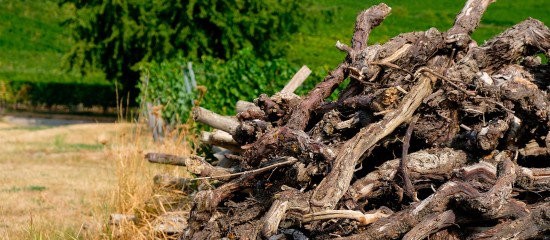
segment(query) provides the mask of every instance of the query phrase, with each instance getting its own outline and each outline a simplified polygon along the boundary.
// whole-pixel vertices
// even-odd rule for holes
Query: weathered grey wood
[[[232,135],[227,132],[220,130],[215,130],[211,132],[202,132],[201,135],[201,141],[209,144],[218,146],[235,152],[243,152],[244,150],[240,148],[240,145],[233,139]]]
[[[301,68],[285,86],[280,92],[283,93],[294,93],[294,92],[305,80],[311,73],[312,71],[305,65],[301,67]]]
[[[259,109],[254,103],[242,100],[238,100],[236,104],[236,112],[238,113],[243,112],[249,109],[253,108],[257,108]]]
[[[432,76],[421,76],[418,80],[418,82],[409,92],[396,110],[386,115],[382,121],[371,124],[364,128],[351,139],[344,144],[334,161],[332,170],[320,183],[314,191],[311,201],[314,206],[324,209],[332,209],[348,189],[352,178],[355,167],[365,152],[372,148],[378,141],[388,135],[404,122],[408,121],[422,102],[422,100],[430,94],[432,90],[432,83],[436,79]]]
[[[430,234],[434,233],[444,228],[455,224],[455,215],[452,210],[448,210],[440,214],[434,214],[429,217],[417,225],[406,234],[403,238],[403,240],[420,240],[428,238]]]
[[[210,163],[206,162],[204,158],[199,156],[188,156],[182,157],[169,154],[153,153],[148,153],[144,156],[148,161],[152,163],[156,163],[174,165],[183,166],[187,167],[187,170],[193,173],[203,177],[215,177],[228,175],[233,173],[236,170],[231,168],[213,167]]]
[[[474,235],[467,239],[485,239],[489,240],[512,239],[543,239],[543,233],[550,231],[550,202],[545,202],[540,204],[530,211],[528,215],[515,220],[501,223],[490,229],[481,233]]]
[[[437,176],[445,179],[450,179],[453,170],[462,166],[470,160],[465,152],[460,150],[456,150],[449,148],[434,148],[436,149],[423,150],[409,154],[409,159],[407,167],[411,175],[412,179],[416,180],[423,177]],[[359,202],[363,199],[368,199],[377,197],[384,191],[380,191],[381,188],[390,184],[397,172],[400,163],[400,159],[396,159],[387,161],[376,169],[365,176],[355,181],[350,188],[350,192],[355,202]]]
[[[132,214],[126,214],[114,213],[110,215],[109,222],[110,225],[120,225],[130,223],[135,223],[136,219],[136,215]]]
[[[214,128],[230,133],[232,136],[235,132],[239,124],[238,120],[234,118],[226,116],[223,116],[201,107],[198,107],[193,110],[193,117],[195,121],[203,123],[208,125]]]
[[[170,235],[175,234],[182,233],[187,226],[187,220],[189,216],[189,212],[181,211],[183,212],[168,212],[161,215],[156,218],[151,224],[154,231],[159,232]]]

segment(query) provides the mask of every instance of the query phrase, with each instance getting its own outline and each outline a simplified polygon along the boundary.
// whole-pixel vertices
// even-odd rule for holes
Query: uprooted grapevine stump
[[[427,237],[439,239],[521,239],[541,237],[550,231],[550,127],[549,97],[547,91],[550,81],[550,68],[541,62],[539,54],[550,56],[550,30],[539,20],[527,19],[479,46],[470,37],[492,0],[469,0],[457,16],[453,27],[444,33],[433,28],[426,31],[400,34],[383,44],[366,45],[370,32],[387,17],[391,9],[384,4],[373,6],[358,15],[351,46],[337,42],[337,48],[348,53],[344,61],[303,98],[286,91],[272,96],[260,95],[253,105],[241,104],[242,111],[234,118],[219,115],[198,107],[194,112],[196,120],[220,129],[203,135],[202,140],[225,148],[216,167],[200,156],[181,157],[159,154],[148,154],[146,159],[155,162],[187,166],[199,179],[168,180],[179,184],[192,181],[211,181],[212,188],[192,193],[193,204],[186,227],[181,233],[181,239],[255,239],[259,238],[282,239],[330,238],[339,237],[354,239],[423,239]],[[352,79],[336,101],[324,101],[347,78]]]

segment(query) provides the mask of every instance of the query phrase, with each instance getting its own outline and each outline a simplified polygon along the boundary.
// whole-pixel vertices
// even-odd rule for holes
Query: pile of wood
[[[179,188],[189,182],[200,182],[209,187],[193,193],[192,209],[179,237],[183,239],[309,239],[342,238],[357,239],[521,239],[544,237],[550,230],[550,102],[547,90],[550,84],[550,66],[541,62],[541,56],[550,56],[550,30],[540,21],[533,19],[523,21],[479,46],[470,36],[492,0],[469,0],[457,16],[453,27],[443,33],[433,28],[426,31],[400,34],[383,44],[366,45],[370,32],[389,15],[391,8],[384,4],[373,6],[358,15],[351,46],[338,42],[335,47],[348,53],[344,61],[306,96],[298,97],[287,89],[273,96],[261,95],[251,104],[242,104],[236,117],[221,116],[199,107],[194,112],[196,120],[220,129],[203,135],[203,141],[226,149],[216,154],[221,160],[213,164],[200,156],[180,157],[153,153],[146,156],[149,161],[187,166],[188,170],[197,175],[197,179],[170,179]],[[351,82],[339,93],[337,101],[324,100],[348,77]]]

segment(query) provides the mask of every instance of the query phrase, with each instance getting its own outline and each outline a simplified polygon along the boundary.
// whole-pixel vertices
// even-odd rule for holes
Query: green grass
[[[336,1],[326,0],[318,0],[309,7],[311,12],[318,12],[322,10],[333,11],[332,22],[304,23],[301,33],[297,34],[292,43],[287,57],[293,63],[299,65],[305,64],[314,69],[324,68],[329,69],[336,67],[346,55],[338,51],[334,46],[337,40],[347,44],[351,41],[356,15],[361,11],[373,5],[383,2],[392,7],[392,12],[381,25],[374,30],[369,39],[370,43],[378,42],[382,43],[402,32],[421,31],[434,27],[441,31],[445,31],[452,26],[455,17],[463,7],[465,0],[433,0],[429,1],[395,0],[369,0],[365,1],[345,0]],[[550,2],[541,0],[514,1],[510,0],[499,0],[490,5],[473,37],[480,44],[510,27],[529,17],[536,18],[550,25],[550,16],[547,11],[550,7]]]
[[[365,1],[347,0],[318,0],[311,2],[307,13],[329,12],[325,18],[315,22],[304,22],[301,31],[293,37],[287,57],[295,65],[307,65],[316,71],[322,68],[326,70],[333,69],[346,55],[335,49],[334,45],[337,40],[346,43],[350,43],[356,16],[360,11],[380,2],[386,2],[392,9],[392,13],[381,25],[372,32],[369,43],[378,42],[382,43],[402,32],[423,31],[436,26],[441,32],[451,27],[455,16],[465,4],[466,0],[433,0],[429,1],[369,0]],[[103,75],[82,78],[76,71],[68,74],[61,69],[63,55],[73,43],[68,32],[60,24],[71,9],[58,7],[58,0],[0,0],[0,80],[63,82],[105,82]],[[543,0],[529,0],[523,1],[499,0],[490,6],[479,28],[472,36],[480,43],[501,32],[505,29],[529,17],[533,17],[550,24],[550,14],[547,14],[550,3]]]
[[[31,103],[37,105],[44,104],[49,106],[56,105],[66,105],[82,103],[87,106],[115,106],[114,84],[106,80],[103,74],[95,73],[85,76],[76,71],[67,72],[63,67],[63,57],[73,43],[70,32],[65,29],[61,24],[71,9],[59,7],[58,0],[0,0],[0,101],[8,103],[18,102]]]
[[[0,191],[5,192],[13,192],[30,191],[39,191],[37,192],[43,191],[47,189],[47,187],[43,186],[33,185],[29,185],[31,186],[20,187],[12,186],[11,188],[0,190]]]
[[[105,147],[101,144],[95,144],[73,143],[67,143],[65,140],[66,135],[56,135],[53,144],[55,153],[56,152],[70,152],[84,150],[94,151],[103,149]]]
[[[62,68],[63,56],[73,42],[70,37],[70,33],[60,24],[68,13],[69,9],[60,8],[56,0],[0,0],[0,80],[31,81],[58,82],[107,82],[101,74],[94,74],[89,77],[83,77],[77,72],[66,73]]]

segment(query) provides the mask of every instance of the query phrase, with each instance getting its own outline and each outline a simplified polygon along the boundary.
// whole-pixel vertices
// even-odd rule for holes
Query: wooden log
[[[235,134],[235,131],[239,124],[238,120],[231,117],[223,116],[208,110],[201,107],[198,107],[193,110],[193,117],[195,121],[203,123],[208,125],[214,128],[230,133],[231,135]]]
[[[424,178],[430,178],[430,176],[436,176],[443,179],[450,179],[453,170],[463,166],[470,160],[464,151],[456,150],[449,148],[434,148],[436,149],[424,150],[409,154],[409,161],[407,166],[413,180]],[[368,199],[378,197],[384,190],[380,191],[382,187],[390,184],[396,174],[400,163],[400,159],[395,159],[386,162],[379,167],[374,171],[355,181],[350,188],[350,192],[354,201],[358,202],[364,199]]]
[[[518,169],[517,174],[518,176],[515,185],[522,188],[530,191],[534,191],[538,192],[543,191],[550,191],[550,168],[528,168],[522,167]]]
[[[294,92],[305,80],[310,75],[312,71],[305,65],[299,69],[299,70],[285,86],[280,92],[281,93],[287,94],[294,93]],[[238,100],[236,104],[236,112],[238,113],[243,112],[249,109],[253,108],[257,108],[257,107],[254,103],[242,100]]]
[[[437,232],[442,229],[455,224],[455,215],[452,210],[448,210],[440,214],[433,214],[410,230],[403,238],[403,240],[420,240],[428,238],[430,234]]]
[[[538,142],[534,141],[536,140],[530,140],[525,146],[525,147],[518,150],[520,155],[525,157],[532,156],[545,156],[549,154],[550,154],[550,150],[546,147],[541,147]]]
[[[487,9],[490,4],[497,0],[468,0],[465,5],[462,9],[460,13],[456,16],[455,21],[451,29],[446,32],[450,36],[459,34],[466,35],[470,35],[477,28],[484,13]]]
[[[481,46],[472,49],[465,58],[471,58],[475,60],[479,69],[490,74],[504,66],[524,57],[525,53],[535,50],[530,54],[543,53],[550,56],[550,30],[539,20],[529,18],[529,19],[517,24],[491,39]]]
[[[296,158],[290,157],[278,162],[264,167],[249,171],[242,172],[237,174],[231,174],[239,177],[218,187],[213,190],[200,191],[195,195],[193,207],[190,215],[188,228],[186,229],[185,236],[188,239],[192,239],[194,233],[200,230],[204,226],[203,223],[207,222],[211,217],[216,208],[220,202],[226,199],[238,190],[253,186],[256,182],[254,180],[257,175],[278,167],[282,167],[292,165],[298,161]]]
[[[263,224],[261,232],[264,237],[269,237],[277,233],[278,228],[280,222],[283,218],[290,205],[288,200],[276,199],[271,206],[268,212],[266,213],[261,221]]]
[[[168,154],[154,153],[148,153],[144,156],[149,162],[154,163],[174,165],[182,166],[186,166],[188,171],[203,177],[216,177],[230,175],[236,170],[232,168],[228,168],[214,167],[209,163],[205,161],[203,157],[195,156],[190,156],[182,157]]]
[[[286,126],[293,129],[303,130],[307,126],[311,112],[319,106],[323,99],[327,98],[340,83],[347,77],[346,70],[348,63],[345,62],[341,64],[324,79],[321,83],[317,84],[313,90],[302,100],[300,104],[293,108],[292,114]],[[355,51],[357,51],[365,48],[370,31],[381,23],[385,17],[389,15],[391,9],[384,3],[372,7],[360,13],[357,19],[354,35],[352,41],[352,46]],[[351,60],[353,57],[349,56]]]
[[[488,230],[470,237],[467,239],[484,239],[488,240],[509,239],[545,239],[541,237],[550,230],[550,202],[545,202],[538,205],[531,210],[528,215],[512,221],[503,222]]]
[[[206,131],[201,132],[201,141],[206,143],[209,144],[218,146],[235,152],[242,152],[244,151],[237,142],[233,139],[232,135],[227,132],[220,130],[215,130],[211,132],[204,132]]]
[[[375,222],[383,218],[390,216],[393,212],[389,209],[384,208],[366,213],[363,213],[359,211],[351,210],[326,210],[319,212],[312,213],[303,215],[303,222],[308,222],[321,220],[334,219],[352,219],[358,222],[359,225],[367,225]]]
[[[477,194],[477,191],[472,187],[462,182],[456,181],[449,181],[444,184],[433,194],[419,202],[415,203],[406,209],[396,213],[388,217],[376,222],[371,225],[364,231],[359,234],[348,236],[343,239],[396,239],[400,237],[425,219],[436,214],[446,211],[451,198],[458,194]]]
[[[432,76],[422,76],[418,79],[418,83],[413,87],[402,101],[396,110],[386,115],[383,120],[369,125],[363,129],[351,139],[345,143],[342,147],[335,160],[332,170],[320,183],[314,191],[311,201],[314,206],[324,209],[332,209],[348,189],[354,172],[355,167],[365,152],[372,148],[379,140],[389,135],[394,130],[404,122],[408,121],[422,102],[424,98],[431,94],[432,88],[432,83],[436,79]]]
[[[478,195],[462,196],[458,197],[457,200],[463,203],[461,207],[472,210],[472,212],[478,212],[482,216],[491,219],[500,214],[504,206],[509,202],[513,189],[513,185],[516,180],[516,165],[512,163],[510,154],[506,154],[509,156],[502,156],[506,159],[498,163],[497,172],[498,179],[489,191]]]
[[[189,212],[183,211],[181,212],[168,212],[161,215],[156,218],[151,224],[154,231],[163,235],[168,235],[181,234],[187,226],[187,220],[189,216]]]
[[[238,100],[236,104],[236,112],[238,113],[247,111],[248,109],[257,108],[260,110],[254,103],[242,100]]]
[[[243,167],[256,166],[264,159],[272,154],[272,152],[283,147],[289,148],[292,150],[303,155],[307,155],[321,158],[328,162],[331,162],[335,155],[333,149],[311,138],[307,134],[300,130],[294,130],[287,127],[280,127],[262,135],[258,140],[251,144],[242,147],[246,150],[243,154],[244,158],[241,164]]]
[[[516,175],[513,164],[509,158],[509,154],[504,154],[505,159],[499,166],[498,178],[496,184],[487,192],[481,193],[470,184],[463,181],[449,181],[444,184],[432,195],[402,211],[396,213],[373,224],[362,233],[345,238],[346,239],[396,239],[406,233],[425,220],[440,214],[449,209],[449,202],[458,200],[458,206],[464,207],[461,203],[467,204],[466,210],[471,211],[471,214],[480,214],[489,219],[495,219],[503,216],[502,210],[507,213],[509,209],[505,205],[509,204],[509,199],[513,183]]]
[[[136,219],[136,215],[132,214],[125,214],[115,213],[110,215],[109,222],[110,225],[121,225],[129,223],[135,223]]]
[[[285,86],[280,92],[283,93],[294,93],[294,92],[305,80],[311,73],[312,71],[305,65],[301,67],[301,68],[292,78]]]
[[[169,154],[155,153],[148,153],[144,156],[149,162],[154,163],[171,165],[182,166],[186,166],[186,162],[189,157],[183,157]]]

